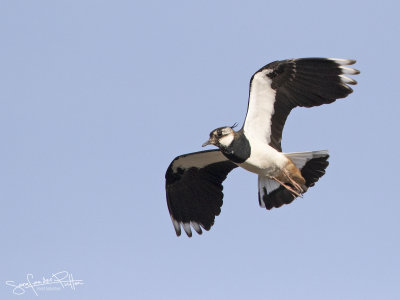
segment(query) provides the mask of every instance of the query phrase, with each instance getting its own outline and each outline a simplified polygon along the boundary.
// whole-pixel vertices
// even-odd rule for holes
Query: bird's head
[[[214,130],[210,132],[210,138],[201,146],[204,147],[208,145],[214,145],[220,148],[221,147],[228,147],[232,142],[234,140],[235,132],[233,129],[236,125],[235,123],[233,126],[221,127]]]

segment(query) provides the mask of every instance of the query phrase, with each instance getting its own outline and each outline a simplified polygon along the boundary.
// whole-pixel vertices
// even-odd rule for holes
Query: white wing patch
[[[193,236],[192,235],[190,224],[191,223],[182,223],[182,227],[183,225],[184,230],[189,237]]]
[[[343,75],[339,75],[339,76],[341,79],[342,83],[355,85],[356,83],[357,85],[357,81],[347,76]]]
[[[267,143],[270,143],[271,127],[271,119],[274,112],[274,107],[276,91],[271,86],[272,80],[265,75],[273,71],[270,69],[265,69],[255,74],[251,83],[248,110],[244,125],[244,131],[247,137],[251,136],[256,139],[263,140],[267,139]]]
[[[202,230],[200,226],[197,222],[191,221],[191,224],[192,226],[198,234],[202,234]]]
[[[181,227],[179,222],[174,219],[172,215],[170,215],[172,222],[178,236],[181,234]]]
[[[346,67],[342,66],[338,67],[341,69],[342,74],[353,75],[359,74],[360,72],[360,71],[353,68]]]
[[[335,58],[328,58],[328,60],[334,61],[336,63],[340,65],[351,65],[355,63],[356,63],[356,61],[351,59],[347,59]]]
[[[204,152],[194,153],[182,156],[177,158],[173,163],[172,168],[175,173],[178,168],[187,169],[192,167],[201,168],[211,164],[219,162],[229,160],[219,151],[208,151]]]

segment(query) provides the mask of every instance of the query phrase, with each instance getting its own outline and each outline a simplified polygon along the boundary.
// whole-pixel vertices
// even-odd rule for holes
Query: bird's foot
[[[291,177],[287,171],[288,170],[283,170],[284,175],[285,175],[296,190],[297,191],[301,194],[305,192],[301,186],[294,180]]]
[[[290,186],[284,183],[275,177],[272,177],[272,179],[273,179],[283,186],[290,192],[291,192],[293,196],[298,197],[303,197],[302,193],[303,191],[300,186],[289,177],[295,184],[292,183],[294,187],[297,190],[295,190]]]

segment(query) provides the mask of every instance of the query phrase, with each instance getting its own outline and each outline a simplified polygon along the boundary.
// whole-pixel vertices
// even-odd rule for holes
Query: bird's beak
[[[204,144],[203,142],[202,147],[204,147],[208,145],[211,145],[212,143],[210,138],[209,140],[207,140]]]
[[[215,140],[211,138],[202,145],[200,146],[204,147],[210,145],[215,145],[214,141]]]

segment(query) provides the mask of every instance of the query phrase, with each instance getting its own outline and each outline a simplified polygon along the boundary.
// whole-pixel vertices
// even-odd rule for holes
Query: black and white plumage
[[[220,214],[223,199],[222,184],[231,170],[239,166],[258,175],[259,201],[260,206],[269,209],[290,203],[296,198],[301,196],[325,174],[329,156],[328,151],[321,151],[290,153],[282,153],[281,142],[283,128],[290,111],[297,106],[308,107],[331,103],[337,99],[345,97],[353,91],[348,84],[353,85],[357,82],[346,75],[357,75],[360,71],[346,66],[354,64],[355,60],[343,59],[313,58],[304,58],[271,62],[256,72],[251,79],[247,115],[243,126],[239,131],[235,131],[233,126],[217,128],[210,133],[210,139],[202,145],[215,145],[220,149],[192,153],[176,157],[171,163],[166,173],[166,193],[169,212],[177,235],[181,235],[181,225],[188,236],[192,235],[191,227],[201,235],[202,229],[209,230],[214,223],[215,216]]]

